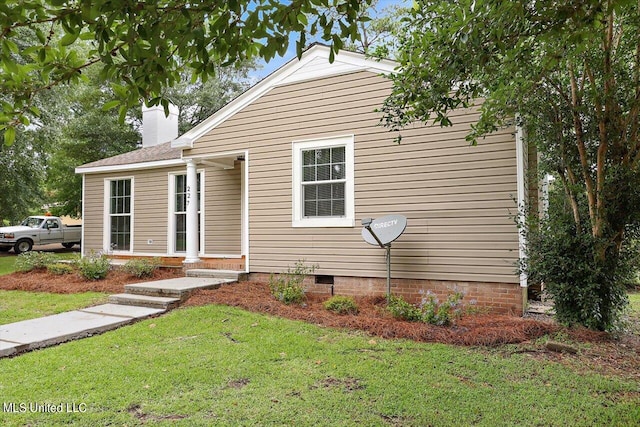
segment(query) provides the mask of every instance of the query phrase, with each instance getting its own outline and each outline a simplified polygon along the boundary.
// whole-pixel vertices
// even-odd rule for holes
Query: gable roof
[[[95,173],[154,168],[182,164],[182,149],[191,148],[196,140],[274,88],[284,85],[337,75],[361,71],[368,71],[381,74],[391,74],[399,64],[393,61],[367,58],[364,54],[342,50],[335,57],[334,61],[330,63],[330,46],[315,44],[304,51],[300,59],[294,58],[253,86],[212,115],[173,141],[151,147],[144,148],[83,165],[76,168],[76,173]]]
[[[76,173],[85,173],[114,171],[125,169],[143,169],[153,167],[158,167],[169,166],[175,164],[182,164],[181,157],[182,154],[181,149],[171,147],[171,141],[154,146],[141,148],[133,151],[85,164],[76,168]]]
[[[341,51],[335,55],[334,63],[329,63],[330,53],[330,47],[319,44],[314,44],[303,53],[300,59],[294,58],[236,98],[212,115],[181,136],[172,141],[172,147],[179,148],[192,148],[194,141],[210,131],[242,109],[274,88],[288,84],[360,71],[369,71],[381,74],[391,74],[399,64],[390,60],[380,60],[367,58],[364,54],[347,51]]]

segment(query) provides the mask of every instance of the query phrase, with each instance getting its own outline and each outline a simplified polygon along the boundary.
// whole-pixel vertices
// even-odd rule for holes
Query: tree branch
[[[578,110],[581,102],[579,96],[577,83],[572,63],[568,61],[568,68],[571,84],[571,111],[573,119],[573,124],[576,137],[576,144],[578,149],[583,177],[584,177],[588,202],[589,214],[592,227],[592,233],[596,234],[596,199],[593,182],[591,175],[588,158],[588,154],[585,146],[583,125],[580,118]]]

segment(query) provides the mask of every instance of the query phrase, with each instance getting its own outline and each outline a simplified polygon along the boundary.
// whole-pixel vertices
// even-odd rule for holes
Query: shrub
[[[522,230],[527,239],[526,256],[520,260],[520,272],[526,273],[530,283],[544,283],[547,295],[553,300],[557,320],[564,325],[582,325],[592,329],[614,331],[619,327],[627,302],[625,284],[632,280],[637,266],[637,248],[632,244],[623,245],[619,248],[614,242],[593,237],[590,226],[586,223],[576,224],[571,212],[565,209],[561,199],[557,200],[563,194],[551,194],[548,214],[541,219],[530,215]],[[631,241],[640,234],[638,227],[629,227],[625,237]]]
[[[32,251],[33,252],[25,252],[20,254],[17,258],[15,262],[15,267],[16,271],[23,272],[27,272],[31,271],[35,269],[45,269],[49,265],[55,263],[55,257],[52,253]]]
[[[158,269],[161,263],[159,258],[148,259],[146,258],[140,258],[136,259],[132,259],[126,262],[122,269],[127,273],[138,278],[149,277],[153,276],[154,272]]]
[[[67,264],[61,263],[54,263],[56,264],[51,264],[47,266],[47,271],[52,274],[57,275],[63,275],[72,273],[74,270],[72,266]]]
[[[100,280],[105,278],[109,272],[110,266],[109,259],[104,254],[91,252],[89,255],[80,258],[75,261],[76,265],[80,272],[80,275],[86,279],[91,280]]]
[[[359,310],[357,305],[353,298],[344,296],[333,296],[328,300],[324,302],[324,308],[335,313],[340,314],[357,314]]]
[[[290,266],[286,273],[275,275],[271,273],[268,285],[273,296],[277,299],[285,304],[300,304],[306,299],[303,282],[307,275],[314,272],[317,267],[316,265],[308,266],[304,264],[304,261],[298,260],[292,270]]]
[[[463,297],[463,293],[457,292],[450,294],[445,302],[440,303],[438,298],[430,290],[425,293],[421,291],[424,295],[419,305],[414,305],[406,301],[401,296],[390,296],[387,309],[395,318],[408,321],[419,321],[430,324],[442,326],[449,325],[453,319],[462,315],[462,306],[461,301]]]

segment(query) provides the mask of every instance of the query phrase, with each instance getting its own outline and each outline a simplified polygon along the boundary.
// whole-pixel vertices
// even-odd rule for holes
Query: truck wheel
[[[28,252],[32,250],[33,244],[30,240],[26,239],[20,239],[14,246],[14,251],[16,254],[20,254],[24,252]]]
[[[70,249],[76,244],[67,242],[66,243],[62,243],[62,246],[65,248]]]

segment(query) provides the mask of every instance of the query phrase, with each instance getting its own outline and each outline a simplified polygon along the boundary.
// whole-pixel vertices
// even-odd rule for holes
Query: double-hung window
[[[354,202],[353,179],[354,155],[354,136],[343,136],[332,138],[294,142],[293,147],[293,227],[352,227],[354,223]]]
[[[132,220],[132,179],[118,179],[108,181],[108,249],[116,251],[131,251]]]

